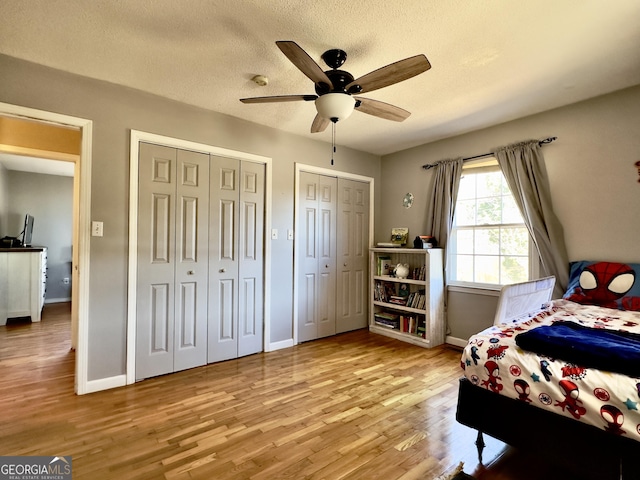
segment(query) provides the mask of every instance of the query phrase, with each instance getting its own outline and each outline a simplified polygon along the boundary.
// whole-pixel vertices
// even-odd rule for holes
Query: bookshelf
[[[370,316],[369,327],[370,331],[428,348],[444,343],[445,337],[444,306],[443,255],[442,249],[371,248],[370,252]],[[409,278],[402,279],[395,276],[393,270],[397,264],[409,264]]]

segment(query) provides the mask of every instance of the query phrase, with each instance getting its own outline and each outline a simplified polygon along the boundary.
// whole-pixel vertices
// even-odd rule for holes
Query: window
[[[492,159],[469,165],[465,164],[459,188],[452,231],[448,245],[449,256],[448,271],[449,281],[453,283],[503,285],[527,281],[530,277],[530,235],[496,160]]]

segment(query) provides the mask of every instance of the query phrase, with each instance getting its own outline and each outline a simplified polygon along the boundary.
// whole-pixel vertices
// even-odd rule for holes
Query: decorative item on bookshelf
[[[398,263],[394,269],[394,273],[396,277],[401,279],[405,279],[409,276],[410,268],[408,264],[406,263],[404,264]]]
[[[437,246],[437,242],[435,237],[427,235],[420,235],[415,237],[414,242],[414,248],[424,249],[433,248]]]
[[[396,227],[392,228],[391,235],[391,243],[403,246],[407,244],[408,240],[408,233],[409,229],[405,227]]]

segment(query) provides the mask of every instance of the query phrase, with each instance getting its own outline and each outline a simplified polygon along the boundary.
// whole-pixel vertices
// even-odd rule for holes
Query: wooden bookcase
[[[445,340],[443,260],[443,249],[371,248],[370,253],[370,314],[369,327],[370,331],[428,348],[442,344]],[[408,278],[404,279],[397,278],[392,271],[398,263],[409,265],[410,272]],[[385,272],[385,264],[391,268]]]

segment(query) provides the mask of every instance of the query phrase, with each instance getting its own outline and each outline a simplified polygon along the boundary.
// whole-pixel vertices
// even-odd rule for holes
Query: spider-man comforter
[[[621,331],[640,335],[640,312],[623,311],[593,306],[586,306],[566,300],[553,300],[549,307],[530,319],[516,323],[487,329],[471,337],[462,354],[462,365],[466,376],[472,383],[492,391],[589,424],[616,434],[640,441],[640,377],[631,377],[623,374],[588,367],[563,359],[556,342],[554,346],[555,358],[524,350],[516,344],[516,336],[540,326],[549,326],[556,322],[573,322],[583,326],[610,332]]]

